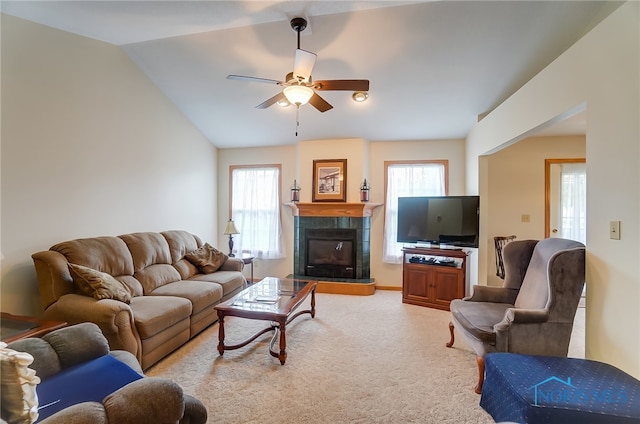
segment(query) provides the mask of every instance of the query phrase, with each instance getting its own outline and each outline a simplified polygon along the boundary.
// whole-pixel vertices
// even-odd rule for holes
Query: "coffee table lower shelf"
[[[274,333],[269,345],[269,351],[270,355],[279,359],[280,363],[284,365],[287,357],[286,348],[286,327],[291,321],[304,314],[310,314],[313,319],[315,315],[315,294],[317,285],[317,281],[306,281],[268,277],[254,285],[250,286],[231,299],[215,307],[219,320],[219,341],[217,349],[221,357],[225,351],[238,349],[248,345],[262,335],[273,330]],[[271,325],[258,332],[241,343],[230,345],[225,345],[225,320],[226,316],[233,316],[250,319],[271,321]],[[311,294],[311,302],[310,309],[299,311],[292,316],[292,312]],[[278,300],[271,303],[255,301],[256,296],[276,296]],[[275,350],[275,345],[279,342],[279,349]]]

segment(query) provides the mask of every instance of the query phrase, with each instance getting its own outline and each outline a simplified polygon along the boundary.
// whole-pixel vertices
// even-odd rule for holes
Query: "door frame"
[[[550,173],[551,165],[555,164],[570,163],[586,163],[586,158],[567,158],[563,159],[545,159],[545,238],[550,238],[550,205],[551,201],[550,196],[550,186],[551,182]]]

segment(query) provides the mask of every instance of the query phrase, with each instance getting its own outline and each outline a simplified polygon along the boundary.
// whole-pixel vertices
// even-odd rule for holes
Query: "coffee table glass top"
[[[248,287],[236,296],[223,304],[226,306],[249,311],[278,311],[310,284],[314,284],[314,281],[309,281],[290,279],[282,279],[274,277],[267,277],[259,282]]]

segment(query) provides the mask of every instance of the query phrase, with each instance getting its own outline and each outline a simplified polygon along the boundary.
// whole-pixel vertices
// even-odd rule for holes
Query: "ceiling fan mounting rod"
[[[301,17],[294,17],[290,22],[291,28],[295,31],[297,32],[297,48],[300,49],[300,34],[307,26],[307,20]]]

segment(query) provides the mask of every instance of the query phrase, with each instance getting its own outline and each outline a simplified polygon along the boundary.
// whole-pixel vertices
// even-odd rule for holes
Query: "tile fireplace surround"
[[[374,280],[370,278],[370,218],[374,209],[382,204],[360,203],[336,203],[332,202],[318,203],[286,203],[292,210],[294,217],[294,268],[293,277],[298,278],[313,278],[318,280],[322,289],[323,279],[334,283],[358,285],[369,285],[375,291]],[[329,230],[342,229],[350,229],[356,231],[355,244],[355,279],[311,277],[305,275],[305,264],[307,244],[306,233],[310,229],[325,229]]]

